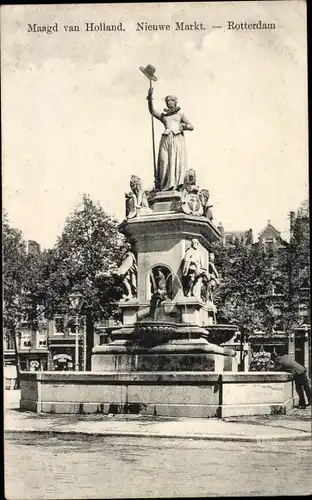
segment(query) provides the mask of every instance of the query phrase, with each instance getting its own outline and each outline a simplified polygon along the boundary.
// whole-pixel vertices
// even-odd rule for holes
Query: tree
[[[5,337],[13,339],[16,362],[17,376],[17,385],[19,388],[20,363],[17,345],[17,338],[18,328],[25,311],[24,294],[24,288],[27,264],[26,244],[23,238],[21,231],[15,228],[11,227],[7,214],[3,214],[2,250],[3,262],[3,329]]]
[[[123,240],[117,229],[117,221],[105,212],[99,204],[92,201],[87,195],[83,195],[82,201],[66,220],[64,229],[55,246],[45,254],[45,268],[43,272],[44,304],[46,317],[52,319],[56,313],[63,314],[69,314],[69,294],[74,290],[80,292],[84,298],[84,304],[81,312],[86,318],[87,340],[87,369],[91,370],[91,354],[93,346],[94,322],[104,318],[117,317],[120,313],[117,302],[121,295],[121,291],[116,285],[110,271],[115,270],[120,254],[120,248]]]
[[[303,304],[309,305],[310,301],[310,244],[309,221],[309,207],[308,200],[304,200],[298,209],[292,216],[291,221],[291,228],[290,241],[285,255],[281,256],[279,266],[282,271],[287,277],[287,306],[285,309],[285,315],[287,318],[287,327],[291,330],[300,324],[299,307]],[[305,322],[310,323],[309,307],[307,307],[308,315]]]
[[[215,302],[218,311],[217,315],[219,323],[236,323],[244,339],[256,329],[272,329],[276,318],[276,312],[268,300],[272,286],[272,282],[271,263],[270,258],[259,244],[247,245],[241,242],[237,241],[235,245],[225,246],[221,243],[214,244],[214,252],[216,256],[216,265],[220,273],[221,279],[221,283],[219,288],[216,293]]]
[[[310,252],[309,229],[309,208],[307,199],[291,217],[291,233],[290,242],[281,241],[278,249],[268,252],[258,243],[251,245],[247,245],[238,241],[233,245],[225,246],[221,243],[214,244],[214,250],[216,257],[216,263],[221,275],[221,284],[216,294],[215,300],[218,310],[218,322],[236,323],[244,336],[258,329],[269,333],[273,332],[278,323],[283,323],[283,327],[287,332],[300,324],[299,306],[303,304],[309,304],[310,292]],[[305,320],[310,323],[310,316]]]

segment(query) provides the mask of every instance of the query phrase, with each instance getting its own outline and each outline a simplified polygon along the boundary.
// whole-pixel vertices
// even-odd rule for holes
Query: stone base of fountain
[[[55,372],[21,372],[21,409],[41,413],[57,413],[132,414],[173,417],[202,418],[216,417],[220,418],[243,415],[284,414],[293,407],[295,399],[293,378],[291,374],[279,372],[219,373],[203,371],[199,372],[182,371],[158,372]]]
[[[219,345],[210,343],[208,339],[212,332],[215,338],[218,331],[220,343],[227,340],[235,334],[236,328],[228,326],[224,328],[214,325],[204,328],[193,324],[189,325],[164,321],[139,321],[133,326],[123,327],[111,330],[110,336],[111,340],[109,344],[97,346],[93,349],[92,364],[92,370],[96,372],[111,371],[121,372],[128,371],[209,371],[220,372],[224,370],[237,371],[238,359],[236,351]]]

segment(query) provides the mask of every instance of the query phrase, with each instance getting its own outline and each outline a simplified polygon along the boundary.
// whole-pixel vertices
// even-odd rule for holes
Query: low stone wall
[[[243,373],[223,372],[219,374],[208,372],[140,372],[132,373],[66,372],[26,372],[21,374],[21,409],[35,412],[54,413],[92,413],[113,414],[122,413],[145,414],[159,416],[203,418],[280,413],[284,413],[293,406],[294,398],[293,380],[291,375],[283,372],[265,373],[261,372]]]
[[[220,409],[220,415],[222,419],[229,416],[250,415],[285,413],[294,406],[294,396],[295,398],[293,377],[291,374],[283,372],[249,372],[227,373],[222,373],[222,403]]]
[[[6,390],[14,390],[16,383],[16,377],[17,375],[16,370],[16,366],[14,365],[3,366],[4,384],[4,386]]]

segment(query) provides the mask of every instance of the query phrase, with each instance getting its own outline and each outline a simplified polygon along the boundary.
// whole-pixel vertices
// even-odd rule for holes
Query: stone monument
[[[220,281],[219,272],[215,265],[212,244],[220,238],[221,234],[213,222],[209,191],[198,186],[195,170],[187,167],[186,156],[185,131],[192,131],[193,127],[179,107],[175,96],[167,96],[165,110],[161,113],[155,110],[152,101],[152,82],[157,80],[154,66],[140,67],[149,80],[148,106],[151,116],[155,189],[146,193],[138,176],[133,175],[130,180],[130,190],[126,195],[126,216],[119,229],[128,239],[119,268],[115,272],[116,279],[123,288],[123,296],[120,301],[123,317],[122,325],[109,328],[109,343],[93,347],[92,372],[38,372],[21,374],[21,409],[39,412],[64,413],[100,413],[105,414],[128,413],[175,417],[216,417],[284,413],[295,404],[292,375],[287,373],[237,372],[239,360],[232,339],[237,331],[234,325],[217,325],[214,292]],[[158,159],[156,163],[153,118],[160,119],[165,128],[160,140]]]
[[[166,371],[171,370],[186,371],[220,371],[226,366],[236,366],[235,351],[216,345],[226,341],[235,334],[236,328],[231,326],[223,327],[216,324],[216,308],[213,302],[213,293],[219,282],[219,274],[214,263],[214,257],[210,245],[221,237],[211,219],[204,215],[202,200],[190,183],[196,182],[196,174],[194,170],[186,172],[181,189],[157,190],[149,199],[148,206],[140,206],[134,203],[132,209],[125,211],[128,215],[118,229],[127,237],[132,247],[127,249],[120,267],[116,272],[122,279],[125,286],[125,292],[119,304],[123,313],[122,326],[110,327],[110,343],[94,347],[92,359],[92,371]],[[208,342],[211,334],[216,343]]]
[[[158,162],[154,164],[155,187],[152,193],[145,192],[139,177],[132,175],[130,182],[131,192],[126,194],[126,217],[118,229],[127,237],[131,246],[117,273],[122,275],[126,293],[120,303],[123,314],[122,326],[110,329],[110,343],[93,348],[92,371],[153,371],[223,371],[225,364],[228,369],[237,369],[234,350],[221,347],[220,343],[226,341],[235,334],[236,328],[228,326],[224,329],[216,325],[216,308],[213,302],[213,292],[220,282],[210,245],[222,237],[213,222],[208,189],[199,189],[195,169],[187,169],[184,131],[193,131],[193,126],[177,105],[177,98],[170,95],[165,98],[167,106],[162,112],[156,111],[153,104],[153,89],[150,85],[147,99],[149,113],[165,125],[159,144]],[[140,68],[150,81],[156,78],[152,67]],[[210,342],[209,337],[211,333],[220,340],[219,345]],[[154,146],[154,129],[152,129]],[[132,283],[136,283],[135,291]]]

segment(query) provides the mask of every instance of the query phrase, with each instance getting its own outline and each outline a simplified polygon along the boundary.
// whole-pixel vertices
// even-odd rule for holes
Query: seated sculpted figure
[[[148,202],[146,194],[143,188],[141,179],[137,175],[132,175],[130,181],[130,185],[131,191],[125,194],[126,202],[126,216],[128,219],[136,216],[139,209],[144,208],[148,208]]]
[[[119,268],[112,273],[121,278],[124,288],[123,299],[128,300],[132,298],[136,297],[137,289],[137,266],[136,259],[134,255],[131,250],[131,246],[129,244],[125,244],[123,248],[124,249],[124,253],[122,258],[122,262]]]
[[[199,197],[203,207],[203,216],[207,218],[212,221],[213,219],[213,214],[211,209],[213,206],[214,205],[209,205],[209,201],[210,195],[208,190],[206,189],[202,189],[199,193]]]
[[[151,282],[152,295],[150,303],[150,309],[149,314],[152,319],[156,320],[156,313],[157,309],[161,304],[165,300],[168,298],[167,279],[161,267],[154,268],[150,276]]]
[[[187,297],[194,295],[194,287],[202,271],[202,265],[200,249],[198,239],[194,238],[191,243],[191,247],[187,249],[184,258],[183,262],[182,275],[182,282],[184,294]]]

